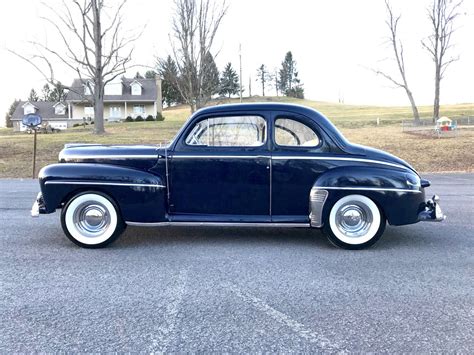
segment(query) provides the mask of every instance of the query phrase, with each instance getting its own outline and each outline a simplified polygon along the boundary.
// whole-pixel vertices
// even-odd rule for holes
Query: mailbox
[[[34,114],[29,114],[25,116],[24,116],[22,120],[23,125],[24,125],[31,128],[35,127],[41,124],[42,122],[42,118],[40,115]]]

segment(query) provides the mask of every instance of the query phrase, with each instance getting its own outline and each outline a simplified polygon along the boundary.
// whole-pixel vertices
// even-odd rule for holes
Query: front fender
[[[418,221],[418,214],[425,206],[425,197],[419,176],[409,170],[373,167],[364,167],[350,166],[331,169],[320,175],[314,184],[310,198],[312,215],[316,214],[315,209],[319,214],[319,220],[311,221],[316,227],[319,221],[321,226],[327,218],[333,204],[342,197],[351,194],[359,194],[371,198],[379,207],[391,225],[401,225],[414,223]],[[322,191],[327,191],[325,201],[321,203]]]
[[[166,189],[165,178],[140,170],[126,167],[107,164],[90,164],[86,163],[76,164],[63,163],[45,166],[39,173],[39,180],[44,203],[44,213],[51,213],[58,209],[77,193],[85,191],[99,191],[106,194],[115,200],[125,221],[140,222],[157,222],[166,220]]]

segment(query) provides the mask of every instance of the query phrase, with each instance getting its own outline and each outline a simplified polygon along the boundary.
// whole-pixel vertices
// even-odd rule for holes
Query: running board
[[[248,222],[250,223],[241,222],[235,223],[237,222],[151,222],[153,223],[134,222],[126,221],[125,223],[130,226],[149,227],[176,226],[187,226],[192,227],[201,226],[205,227],[209,226],[220,227],[271,227],[294,228],[310,228],[310,223],[273,223],[269,222],[265,223],[260,223]]]

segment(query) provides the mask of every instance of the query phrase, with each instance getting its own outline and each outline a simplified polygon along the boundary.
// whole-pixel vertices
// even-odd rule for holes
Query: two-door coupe
[[[76,144],[66,145],[59,155],[59,163],[44,167],[38,175],[41,189],[32,209],[32,215],[51,213],[61,208],[61,223],[66,236],[79,246],[91,248],[103,247],[118,238],[127,225],[139,226],[188,225],[322,228],[331,242],[337,246],[349,249],[360,249],[371,246],[381,237],[387,222],[392,225],[403,225],[424,221],[442,221],[445,217],[440,208],[437,195],[425,202],[424,189],[430,185],[429,181],[423,180],[411,166],[402,160],[385,152],[349,143],[328,119],[315,110],[301,106],[286,104],[265,103],[216,106],[202,109],[193,114],[169,145],[162,147],[151,145],[119,146]]]

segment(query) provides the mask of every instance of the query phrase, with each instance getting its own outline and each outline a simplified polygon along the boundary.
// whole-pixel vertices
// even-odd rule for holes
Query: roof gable
[[[68,117],[68,109],[66,105],[65,106],[64,114],[57,114],[55,111],[55,106],[59,102],[43,101],[39,101],[35,102],[35,106],[28,101],[20,101],[17,106],[12,116],[12,120],[21,120],[24,116],[24,108],[28,103],[36,108],[37,111],[35,113],[41,116],[45,120],[55,118],[60,118],[64,119]],[[61,102],[61,104],[65,104]]]
[[[156,79],[126,78],[122,78],[121,82],[123,86],[122,95],[104,95],[104,102],[119,101],[141,101],[152,102],[158,100]],[[88,79],[74,79],[69,92],[65,101],[86,102],[92,97],[89,95],[84,95],[84,86]],[[132,95],[131,85],[137,83],[141,85],[142,89],[141,95]]]
[[[27,101],[20,107],[24,108],[28,106],[31,106],[37,109],[39,108],[33,104],[29,101]]]
[[[130,86],[134,85],[138,85],[137,84],[141,86],[142,87],[144,86],[136,79],[134,80],[130,83]],[[122,82],[123,84],[123,81]]]

